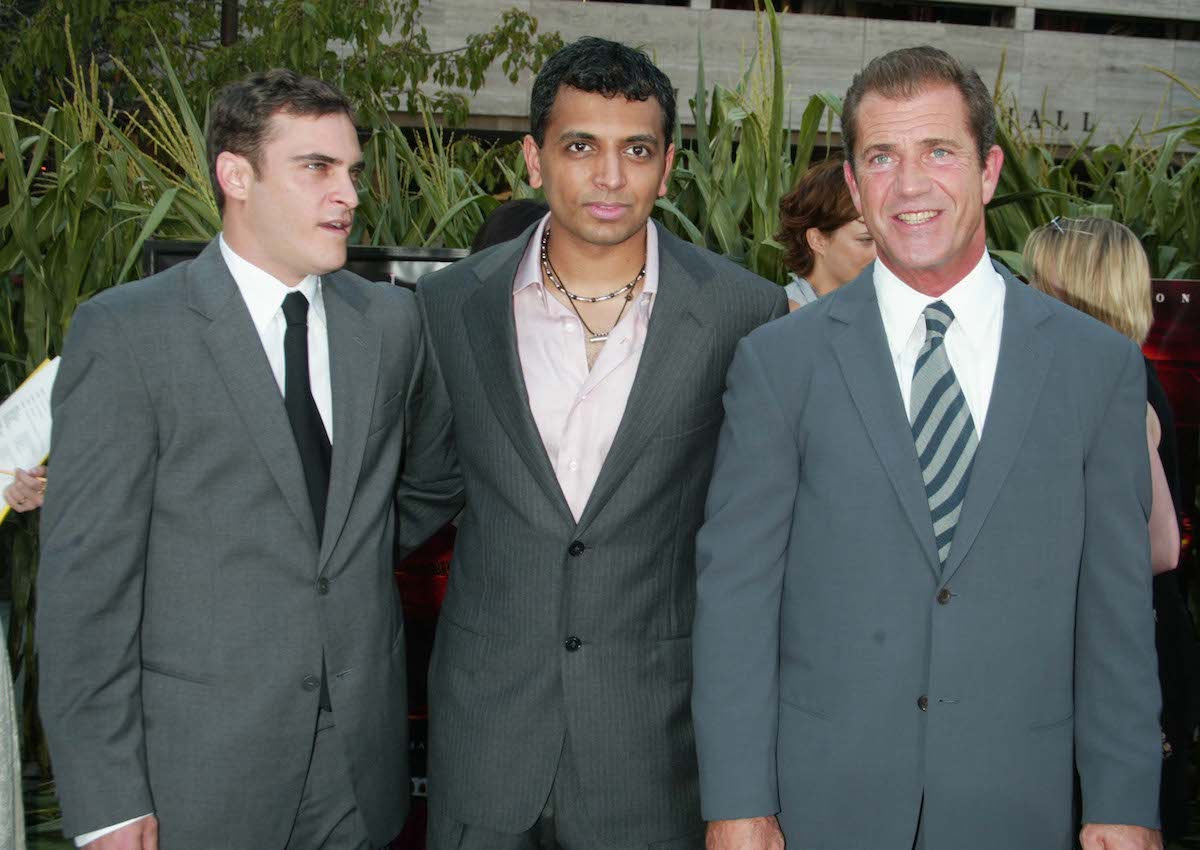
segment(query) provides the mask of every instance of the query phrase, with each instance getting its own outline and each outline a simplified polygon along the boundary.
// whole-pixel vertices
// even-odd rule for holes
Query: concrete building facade
[[[1195,115],[1200,101],[1154,68],[1168,71],[1195,87],[1200,86],[1200,0],[959,0],[955,3],[906,4],[917,20],[896,20],[897,4],[826,0],[792,0],[790,5],[803,11],[780,13],[789,116],[797,124],[811,94],[824,90],[843,95],[854,73],[875,56],[901,46],[931,44],[947,50],[978,69],[986,84],[994,85],[1003,66],[1002,86],[1015,101],[1022,124],[1035,128],[1047,120],[1047,140],[1079,141],[1094,127],[1096,144],[1123,138],[1139,120],[1144,131]],[[643,46],[677,85],[682,123],[694,123],[687,101],[695,92],[698,53],[703,50],[706,80],[731,85],[740,77],[756,47],[759,31],[755,12],[719,6],[751,6],[749,2],[714,0],[667,0],[643,2],[583,2],[579,0],[428,0],[422,12],[434,51],[461,45],[466,34],[489,28],[505,9],[513,5],[537,17],[541,30],[557,30],[567,42],[589,34]],[[498,70],[470,101],[473,127],[519,133],[526,128],[530,79],[513,86]],[[965,18],[991,20],[986,26],[942,22]],[[842,14],[806,14],[803,9],[840,10]]]

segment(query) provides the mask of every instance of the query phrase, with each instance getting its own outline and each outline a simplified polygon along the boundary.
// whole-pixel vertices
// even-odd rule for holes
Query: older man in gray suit
[[[461,492],[446,445],[448,418],[438,380],[426,373],[425,345],[411,294],[342,272],[362,157],[348,101],[319,81],[273,70],[223,89],[210,114],[209,157],[225,229],[198,258],[143,281],[114,288],[78,308],[54,389],[53,479],[45,509],[38,599],[42,705],[67,832],[87,847],[188,850],[381,846],[401,830],[408,805],[404,630],[391,570],[394,538],[414,546],[456,510]]]
[[[978,76],[941,51],[914,47],[872,61],[848,90],[843,121],[849,187],[878,246],[879,260],[855,281],[825,300],[747,337],[729,371],[725,417],[698,555],[694,713],[710,847],[822,850],[1065,850],[1073,845],[1073,766],[1081,778],[1086,850],[1147,850],[1158,847],[1157,796],[1160,757],[1147,532],[1150,492],[1144,440],[1144,368],[1137,348],[1101,324],[1024,286],[991,262],[985,247],[984,206],[993,196],[1001,166],[991,95]]]
[[[524,148],[533,184],[544,188],[551,214],[520,238],[475,255],[423,280],[418,293],[453,406],[458,451],[468,493],[432,661],[430,688],[430,846],[436,850],[529,848],[547,834],[568,850],[700,847],[704,844],[689,707],[694,586],[693,554],[715,447],[724,374],[738,338],[786,309],[782,290],[648,222],[656,198],[664,193],[673,156],[674,98],[668,79],[641,53],[613,42],[584,38],[549,59],[533,85],[532,126]]]

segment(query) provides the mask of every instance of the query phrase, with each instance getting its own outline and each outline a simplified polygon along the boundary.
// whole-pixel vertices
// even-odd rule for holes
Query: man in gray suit
[[[674,99],[669,80],[643,54],[613,42],[588,37],[565,48],[546,62],[532,89],[532,133],[523,142],[532,185],[544,188],[551,214],[519,238],[474,255],[424,279],[417,292],[453,406],[456,440],[467,496],[430,672],[430,847],[434,850],[526,848],[547,836],[568,850],[701,847],[704,842],[689,708],[695,533],[700,524],[719,423],[724,374],[738,338],[787,309],[782,290],[648,222],[656,198],[663,194],[673,157]]]
[[[991,96],[977,75],[940,50],[913,47],[877,58],[856,77],[846,97],[843,127],[849,187],[878,247],[879,261],[838,293],[750,335],[739,347],[728,375],[724,422],[698,552],[694,710],[709,847],[823,850],[1065,850],[1073,845],[1073,765],[1082,782],[1084,849],[1156,849],[1159,741],[1147,529],[1150,495],[1144,427],[1144,368],[1137,348],[1108,328],[1026,287],[989,260],[983,210],[996,188],[1002,163]]]
[[[252,76],[221,91],[210,114],[208,151],[224,232],[193,261],[96,296],[76,310],[53,393],[53,484],[44,510],[38,617],[42,705],[67,832],[87,847],[245,850],[381,846],[403,826],[408,804],[404,629],[392,576],[393,542],[414,546],[456,511],[461,492],[447,447],[448,409],[428,365],[415,301],[407,291],[342,273],[362,157],[348,100],[332,87],[286,70]]]

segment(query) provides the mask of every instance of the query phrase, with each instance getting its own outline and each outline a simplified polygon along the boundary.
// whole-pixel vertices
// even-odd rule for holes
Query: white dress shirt
[[[949,306],[955,317],[946,334],[944,342],[948,357],[973,418],[977,437],[982,437],[999,355],[1005,294],[1005,281],[993,268],[989,254],[985,251],[977,265],[961,280],[939,298],[924,295],[903,282],[880,260],[874,264],[873,278],[888,345],[906,412],[910,419],[911,389],[914,367],[927,335],[923,311],[928,304],[941,300]]]
[[[540,250],[542,236],[550,215],[546,216],[535,230],[515,275],[513,287],[513,305],[518,351],[531,412],[562,491],[576,521],[581,517],[622,419],[643,350],[658,282],[658,247],[655,226],[649,223],[646,232],[646,272],[641,291],[630,303],[609,336],[589,372],[584,327],[576,314],[547,290],[542,277]],[[625,281],[615,280],[614,288]]]
[[[219,246],[223,257],[245,302],[257,331],[281,394],[285,386],[285,364],[283,343],[286,323],[282,310],[283,298],[295,290],[301,291],[309,301],[307,340],[311,391],[329,439],[333,442],[331,389],[328,340],[320,277],[308,275],[294,287],[290,287],[236,254],[220,235]],[[114,825],[74,837],[75,847],[82,847],[95,840],[146,817],[149,813]]]

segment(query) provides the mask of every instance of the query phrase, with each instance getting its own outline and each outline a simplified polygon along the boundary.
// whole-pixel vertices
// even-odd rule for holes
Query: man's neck
[[[222,237],[228,247],[240,258],[265,272],[289,287],[293,287],[300,283],[307,275],[301,275],[274,262],[268,254],[260,249],[260,244],[253,234],[226,215],[223,224]]]
[[[915,291],[932,298],[939,298],[968,276],[979,263],[986,249],[982,243],[978,249],[967,252],[963,256],[944,266],[930,269],[905,269],[901,272],[882,255],[878,258],[893,274],[896,278]]]
[[[573,293],[591,297],[606,294],[624,285],[636,277],[646,263],[646,225],[627,240],[617,245],[597,245],[576,239],[562,229],[555,229],[551,217],[548,250],[550,262],[561,282]]]

